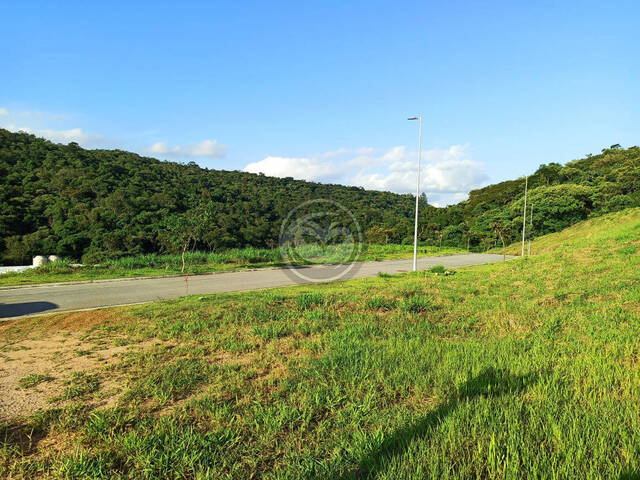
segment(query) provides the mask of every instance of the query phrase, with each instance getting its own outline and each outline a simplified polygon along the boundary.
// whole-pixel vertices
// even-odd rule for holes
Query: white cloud
[[[244,171],[280,177],[292,177],[309,181],[330,181],[372,189],[400,193],[414,193],[416,186],[417,164],[417,152],[408,152],[405,146],[397,146],[376,155],[372,148],[353,150],[342,149],[313,156],[296,158],[288,157],[270,156],[246,166]],[[431,202],[441,204],[456,203],[466,199],[469,191],[480,186],[488,180],[482,165],[469,158],[468,145],[455,145],[445,149],[436,149],[423,151],[423,161],[421,172],[420,190],[428,195]]]
[[[420,187],[423,191],[452,193],[468,191],[487,179],[481,165],[466,158],[464,150],[459,150],[459,154],[451,156],[451,150],[456,147],[447,150],[426,152],[424,157],[430,159],[422,165],[421,170]],[[417,164],[415,160],[407,161],[402,160],[391,163],[386,171],[370,173],[366,171],[361,172],[356,176],[357,184],[366,188],[404,192],[414,191],[417,177]]]
[[[28,133],[33,133],[38,136],[41,136],[57,143],[66,143],[74,142],[86,146],[95,144],[103,138],[101,135],[91,134],[84,132],[80,127],[67,130],[53,130],[51,129],[37,130]]]
[[[67,144],[74,141],[84,147],[91,148],[102,147],[119,143],[100,135],[87,132],[81,128],[51,128],[55,127],[68,127],[69,115],[62,113],[56,113],[32,110],[13,111],[0,106],[0,127],[15,132],[21,131],[48,139],[54,142]],[[181,145],[171,146],[164,142],[158,142],[148,146],[143,151],[154,155],[177,159],[197,158],[220,158],[226,154],[227,147],[214,140],[206,139],[202,141]]]
[[[42,126],[43,122],[46,123],[55,122],[68,117],[65,115],[46,112],[30,111],[9,111],[5,108],[0,108],[0,115],[3,119],[1,127],[13,132],[24,132],[48,139],[53,142],[67,144],[71,142],[75,142],[85,147],[94,147],[101,143],[105,138],[101,135],[87,133],[82,128],[59,129],[54,129]],[[15,122],[28,122],[32,125],[24,125]]]
[[[174,158],[220,158],[226,155],[227,146],[219,143],[215,140],[204,140],[200,142],[183,145],[170,146],[165,142],[158,142],[146,147],[143,151],[151,154]]]
[[[177,150],[174,149],[179,149],[179,147],[173,147],[173,149],[164,142],[157,142],[145,148],[144,151],[150,153],[158,155],[164,155],[172,153]]]
[[[55,143],[60,143],[67,144],[71,142],[75,142],[85,147],[89,147],[94,146],[104,138],[100,135],[87,133],[80,128],[75,128],[67,130],[39,129],[33,128],[26,126],[17,126],[14,124],[9,124],[1,126],[12,132],[23,132],[35,135],[49,140]]]
[[[251,163],[246,166],[244,171],[252,173],[264,173],[265,175],[279,177],[290,177],[310,181],[314,181],[327,180],[336,176],[339,172],[340,168],[332,163],[319,158],[298,158],[276,157],[270,156],[258,162]]]
[[[197,143],[192,146],[190,151],[190,155],[196,157],[203,157],[218,158],[224,156],[228,147],[219,143],[215,140],[204,140],[198,143]]]

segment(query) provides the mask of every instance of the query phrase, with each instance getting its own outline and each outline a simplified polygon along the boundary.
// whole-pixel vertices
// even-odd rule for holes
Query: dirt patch
[[[43,318],[13,321],[0,327],[0,421],[16,422],[39,411],[63,407],[72,402],[80,401],[93,407],[107,407],[115,405],[129,384],[130,376],[126,369],[114,368],[131,353],[151,350],[155,345],[162,344],[170,348],[178,345],[154,337],[131,343],[131,338],[108,329],[101,329],[106,325],[116,325],[128,320],[116,309],[110,309],[54,315]],[[298,360],[314,353],[299,345],[311,340],[314,336],[301,336],[297,338],[288,337],[265,343],[260,350],[261,354],[251,352],[239,354],[220,351],[207,354],[213,362],[229,366],[247,367],[255,363],[256,374],[253,381],[269,383],[286,375],[288,360]],[[62,397],[73,385],[73,379],[86,384],[77,386],[86,390],[78,395]],[[187,342],[180,342],[181,347]]]
[[[52,326],[60,330],[70,331],[85,330],[99,325],[102,326],[124,322],[122,314],[118,309],[105,309],[103,310],[95,310],[71,313],[57,318],[52,318]]]
[[[49,334],[46,338],[20,340],[3,346],[0,350],[0,421],[27,416],[40,410],[56,406],[52,399],[61,395],[65,388],[65,382],[76,372],[88,372],[101,374],[101,403],[108,404],[118,392],[117,381],[112,374],[104,375],[106,367],[117,362],[120,355],[132,348],[144,348],[143,344],[115,346],[89,342],[81,337],[83,332]],[[29,376],[40,376],[45,379],[32,386],[21,385],[21,379],[34,378]]]
[[[214,361],[223,365],[237,365],[244,366],[249,364],[256,359],[253,353],[242,354],[232,353],[222,351],[215,354]]]
[[[111,326],[135,321],[120,309],[107,309],[68,313],[64,313],[0,321],[0,342],[7,342],[20,340],[28,338],[34,339],[47,337],[52,333],[86,331],[99,327]],[[142,322],[139,318],[136,322]]]

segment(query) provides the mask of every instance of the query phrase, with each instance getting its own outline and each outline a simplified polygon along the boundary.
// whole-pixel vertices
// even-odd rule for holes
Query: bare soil
[[[0,421],[14,420],[28,416],[40,410],[63,406],[65,402],[54,400],[62,395],[68,381],[74,373],[98,374],[100,379],[100,396],[91,402],[105,406],[114,403],[126,382],[122,381],[108,367],[119,362],[119,357],[132,348],[140,348],[149,342],[114,345],[114,337],[106,338],[106,333],[93,327],[111,325],[130,320],[123,317],[117,309],[81,312],[0,322]],[[30,375],[44,375],[53,378],[31,387],[22,387],[19,380]]]
[[[95,373],[104,373],[107,366],[116,363],[119,356],[133,345],[109,346],[93,343],[84,338],[82,332],[77,332],[56,333],[40,339],[25,339],[6,344],[0,350],[0,420],[7,420],[30,415],[41,409],[51,408],[56,402],[52,400],[63,393],[66,381],[76,372]],[[108,404],[119,393],[116,380],[112,375],[101,375],[101,390],[104,394],[101,403]],[[33,387],[27,388],[20,386],[20,379],[33,374],[51,376],[52,380],[43,382]],[[139,348],[141,344],[135,344],[135,348]]]

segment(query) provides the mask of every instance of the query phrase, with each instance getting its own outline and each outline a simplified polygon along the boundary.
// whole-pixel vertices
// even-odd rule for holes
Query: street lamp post
[[[420,192],[420,178],[421,156],[422,125],[422,119],[421,115],[419,116],[411,117],[407,120],[419,120],[419,133],[418,156],[418,169],[417,173],[416,194],[415,213],[414,236],[413,268],[413,271],[417,271],[417,243],[418,221],[419,196]]]
[[[524,257],[525,249],[525,240],[526,224],[527,202],[528,179],[528,175],[525,180],[524,204],[523,213],[523,221],[522,234],[522,238],[521,257]]]

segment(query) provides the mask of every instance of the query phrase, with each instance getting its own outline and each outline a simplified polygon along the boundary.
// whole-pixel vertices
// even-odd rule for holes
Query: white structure
[[[420,183],[421,151],[422,129],[422,119],[421,115],[417,116],[408,118],[408,120],[419,120],[419,132],[418,155],[418,166],[416,186],[415,218],[414,231],[414,241],[413,264],[413,271],[417,271],[417,243],[418,221],[419,196],[420,192]]]
[[[32,266],[35,268],[42,266],[48,263],[49,260],[47,256],[38,255],[38,256],[33,257]]]
[[[2,266],[4,267],[0,267],[0,274],[10,273],[14,272],[19,273],[33,268],[33,266]]]
[[[524,201],[523,216],[522,239],[521,257],[524,257],[525,249],[525,240],[526,224],[527,202],[528,179],[528,175],[525,179],[525,186]]]

